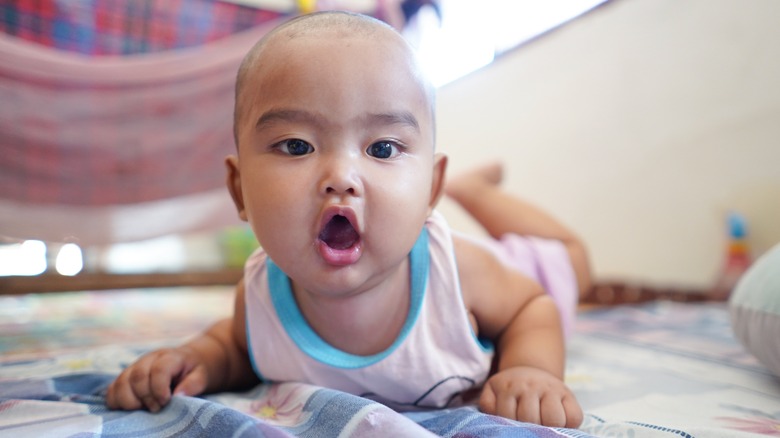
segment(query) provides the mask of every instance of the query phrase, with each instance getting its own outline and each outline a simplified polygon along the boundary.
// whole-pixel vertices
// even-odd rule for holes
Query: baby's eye
[[[314,150],[313,146],[307,142],[299,139],[288,139],[290,140],[285,140],[277,144],[277,149],[286,154],[297,156],[308,154],[313,152]]]
[[[397,148],[393,143],[385,141],[382,141],[371,144],[366,151],[370,156],[381,159],[386,159],[390,158],[394,156],[399,152]]]

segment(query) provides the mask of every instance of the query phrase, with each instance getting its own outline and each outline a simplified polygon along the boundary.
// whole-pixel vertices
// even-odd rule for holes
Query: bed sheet
[[[102,404],[105,387],[122,368],[148,349],[180,343],[232,309],[230,288],[209,288],[142,290],[0,297],[0,436],[406,436],[527,436],[724,437],[780,435],[780,382],[743,350],[732,335],[725,304],[658,302],[598,309],[580,313],[576,332],[568,344],[567,380],[587,414],[579,430],[546,428],[485,415],[470,407],[400,414],[374,402],[337,391],[295,383],[259,386],[247,392],[214,394],[203,398],[178,397],[160,413],[108,411]]]
[[[588,415],[582,429],[599,436],[618,436],[628,429],[640,435],[660,436],[727,437],[765,435],[780,436],[780,381],[743,349],[733,335],[726,303],[682,303],[667,301],[658,301],[639,305],[604,308],[581,314],[578,322],[577,333],[568,347],[567,379]]]

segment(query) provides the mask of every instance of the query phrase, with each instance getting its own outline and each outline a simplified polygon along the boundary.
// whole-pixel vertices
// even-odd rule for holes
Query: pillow
[[[780,377],[780,244],[777,244],[755,261],[738,282],[729,300],[732,327],[737,338],[751,354],[776,375]]]

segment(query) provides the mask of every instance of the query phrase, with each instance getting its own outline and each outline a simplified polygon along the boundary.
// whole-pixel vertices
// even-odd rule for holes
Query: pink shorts
[[[567,249],[561,241],[532,237],[522,236],[510,233],[505,235],[499,240],[488,238],[482,240],[487,246],[496,253],[503,262],[538,282],[551,296],[558,307],[561,317],[564,335],[567,337],[573,332],[579,295],[576,276]]]

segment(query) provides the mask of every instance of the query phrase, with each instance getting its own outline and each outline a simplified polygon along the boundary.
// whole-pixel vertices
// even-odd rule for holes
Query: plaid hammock
[[[0,1],[0,216],[0,236],[58,241],[74,241],[85,245],[144,239],[167,234],[221,227],[239,221],[224,185],[223,158],[234,150],[232,132],[233,88],[238,64],[251,45],[286,16],[277,12],[206,0],[45,1]]]

